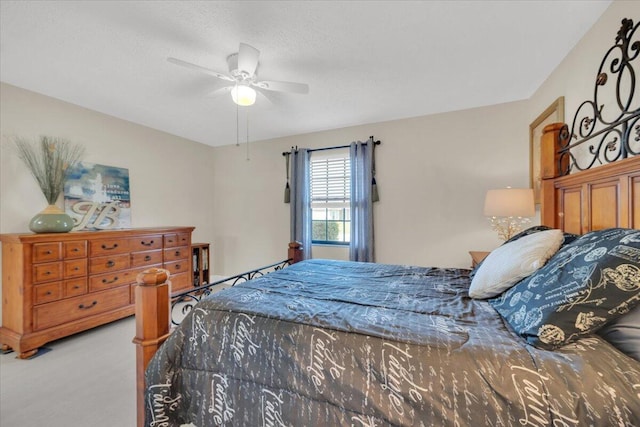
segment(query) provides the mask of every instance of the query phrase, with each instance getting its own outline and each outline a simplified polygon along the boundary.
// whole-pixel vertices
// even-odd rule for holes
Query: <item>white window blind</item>
[[[350,201],[350,161],[348,156],[313,159],[311,159],[311,200],[312,208],[348,208]]]

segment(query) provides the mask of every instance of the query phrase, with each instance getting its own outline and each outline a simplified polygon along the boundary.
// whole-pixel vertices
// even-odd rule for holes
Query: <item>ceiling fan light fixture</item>
[[[254,104],[256,99],[256,91],[252,88],[246,85],[237,84],[231,91],[231,95],[233,100],[237,105],[242,106],[249,106]]]

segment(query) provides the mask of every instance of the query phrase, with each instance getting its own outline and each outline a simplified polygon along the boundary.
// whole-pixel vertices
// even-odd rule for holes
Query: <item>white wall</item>
[[[285,163],[282,153],[294,146],[314,148],[346,144],[356,139],[365,140],[371,135],[383,142],[376,150],[377,181],[381,199],[374,207],[377,262],[469,267],[469,250],[493,249],[500,243],[481,213],[486,189],[505,186],[528,186],[528,132],[525,101],[501,105],[295,136],[250,144],[250,160],[246,162],[245,147],[226,146],[214,149],[214,215],[216,219],[215,238],[215,271],[230,272],[284,258],[289,237],[289,205],[283,204],[283,191],[285,183]]]
[[[213,227],[211,187],[213,151],[211,147],[106,115],[2,83],[0,89],[0,233],[28,232],[28,223],[35,214],[46,207],[47,203],[36,182],[16,155],[12,142],[14,136],[36,139],[41,135],[62,137],[86,147],[85,161],[129,169],[133,227],[194,225],[194,240],[209,242],[213,240]]]

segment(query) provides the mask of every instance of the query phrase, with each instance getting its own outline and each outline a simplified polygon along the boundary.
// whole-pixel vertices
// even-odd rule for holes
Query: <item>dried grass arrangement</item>
[[[70,142],[65,139],[45,136],[41,136],[39,141],[33,142],[20,138],[15,138],[15,143],[19,157],[25,164],[38,183],[49,205],[54,205],[63,191],[66,172],[68,168],[72,166],[80,160],[84,154],[84,147]]]

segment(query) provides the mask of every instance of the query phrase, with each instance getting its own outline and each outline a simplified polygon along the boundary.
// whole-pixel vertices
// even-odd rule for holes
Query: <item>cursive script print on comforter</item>
[[[200,302],[156,354],[147,371],[147,426],[177,426],[190,423],[196,426],[500,426],[640,426],[640,363],[622,354],[599,337],[587,337],[555,351],[540,350],[525,343],[507,327],[498,313],[485,302],[468,298],[468,270],[427,268],[320,260],[309,260],[216,294]]]

